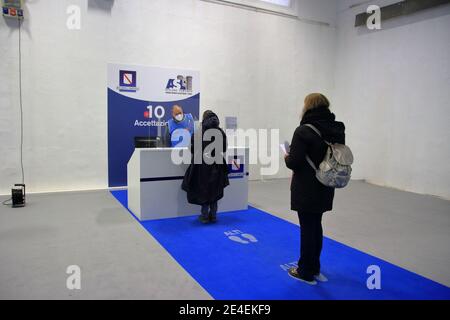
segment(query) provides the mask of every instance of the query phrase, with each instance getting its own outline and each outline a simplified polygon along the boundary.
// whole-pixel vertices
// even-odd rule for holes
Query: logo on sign
[[[242,156],[230,156],[228,160],[229,177],[241,177],[245,176],[245,164],[244,157]]]
[[[137,86],[137,73],[136,71],[132,71],[120,70],[119,75],[120,79],[119,80],[119,85],[118,90],[122,92],[136,92],[140,89]]]
[[[169,79],[168,82],[166,86],[166,93],[169,94],[183,94],[187,95],[192,94],[193,90],[193,77],[191,76],[186,76],[178,75],[176,79]]]

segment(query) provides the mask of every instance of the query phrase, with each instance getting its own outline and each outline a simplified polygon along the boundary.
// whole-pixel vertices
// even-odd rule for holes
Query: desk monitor
[[[134,140],[135,148],[156,148],[160,147],[160,138],[156,137],[135,137]]]

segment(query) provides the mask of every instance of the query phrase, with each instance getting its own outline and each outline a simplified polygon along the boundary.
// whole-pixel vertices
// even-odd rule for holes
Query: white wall
[[[329,22],[330,27],[193,0],[91,0],[88,8],[88,0],[26,1],[26,19],[23,32],[23,77],[25,133],[24,156],[26,180],[30,192],[103,188],[107,187],[106,62],[114,62],[199,69],[202,76],[202,105],[217,110],[220,116],[237,115],[242,128],[280,128],[281,139],[289,139],[298,123],[303,97],[311,91],[321,91],[330,96],[336,113],[347,125],[348,141],[355,153],[354,178],[365,179],[373,183],[450,198],[449,161],[449,97],[450,8],[445,6],[383,23],[383,31],[372,32],[353,26],[355,14],[365,11],[366,5],[348,9],[359,0],[298,0],[298,13],[301,18]],[[0,194],[8,194],[12,184],[20,181],[17,41],[18,31],[12,20],[0,19]],[[66,9],[71,3],[82,7],[82,30],[70,32],[66,27]],[[283,167],[276,177],[287,177],[290,173]],[[260,178],[258,167],[251,169],[252,178]],[[396,0],[375,0],[370,3],[389,4]]]
[[[335,107],[338,113],[347,123],[348,144],[352,147],[355,153],[354,177],[378,184],[416,192],[436,195],[450,199],[450,150],[448,140],[450,136],[450,6],[443,6],[412,15],[383,22],[381,31],[369,31],[365,28],[354,28],[355,15],[366,10],[368,4],[349,9],[350,5],[362,1],[354,0],[339,1],[335,90],[333,95]],[[384,5],[398,1],[372,1],[369,3]]]
[[[91,0],[89,8],[87,0],[42,0],[38,1],[26,1],[26,17],[22,38],[25,141],[24,146],[24,160],[27,185],[30,192],[104,188],[107,184],[106,63],[114,62],[198,69],[201,73],[202,105],[216,109],[220,116],[235,115],[239,117],[239,125],[244,128],[281,128],[281,139],[289,139],[298,123],[300,108],[304,95],[312,91],[321,91],[330,95],[333,85],[336,0],[299,0],[299,17],[329,22],[331,27],[305,23],[290,19],[207,3],[196,0]],[[0,194],[8,194],[13,183],[20,182],[19,155],[19,118],[17,46],[18,30],[11,22],[0,17],[0,74],[1,78],[0,95]],[[82,30],[70,32],[66,27],[66,7],[72,3],[82,7]],[[283,168],[277,176],[286,177],[290,173]],[[257,167],[251,173],[253,178],[259,178]]]

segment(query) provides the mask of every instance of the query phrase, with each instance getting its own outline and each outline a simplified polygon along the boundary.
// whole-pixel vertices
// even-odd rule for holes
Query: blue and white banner
[[[127,164],[134,150],[134,137],[157,136],[159,127],[164,127],[171,116],[171,108],[176,104],[182,107],[185,113],[191,113],[195,118],[199,118],[200,86],[200,76],[199,71],[153,67],[113,64],[108,64],[108,171],[109,187],[119,187],[127,185]]]

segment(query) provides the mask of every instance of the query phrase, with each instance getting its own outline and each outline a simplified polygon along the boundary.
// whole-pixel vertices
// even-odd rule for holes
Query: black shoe
[[[208,217],[203,215],[200,215],[198,218],[199,221],[204,224],[208,224],[210,221]]]
[[[301,281],[310,285],[317,285],[317,282],[313,279],[315,278],[309,279],[305,279],[300,276],[296,267],[293,267],[288,270],[289,277],[290,276],[295,279]]]
[[[215,203],[214,203],[210,205],[209,218],[210,222],[214,223],[217,222],[217,217],[218,205],[216,201]]]

